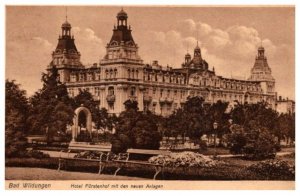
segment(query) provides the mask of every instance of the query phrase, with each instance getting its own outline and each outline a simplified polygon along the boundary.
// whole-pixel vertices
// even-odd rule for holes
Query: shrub
[[[262,176],[264,176],[265,179],[270,180],[275,180],[273,179],[280,180],[293,179],[295,176],[295,166],[293,166],[289,165],[286,161],[278,160],[268,160],[266,161],[262,161],[258,163],[252,165],[247,168],[249,170],[258,174]]]
[[[250,133],[252,134],[247,136],[248,138],[247,145],[243,147],[243,152],[246,158],[260,160],[268,158],[275,158],[276,152],[276,144],[274,140],[274,138],[268,131],[264,130],[263,130],[259,132]]]
[[[208,148],[207,142],[203,140],[200,140],[199,145],[201,150],[207,151],[207,146]]]
[[[31,158],[38,158],[36,159],[48,158],[50,157],[49,154],[44,153],[40,151],[34,150],[29,150],[31,151],[27,151],[24,155],[24,157]]]
[[[269,158],[275,158],[276,152],[276,143],[273,136],[269,133],[269,131],[263,128],[259,128],[249,131],[245,132],[243,128],[237,128],[236,130],[232,130],[234,131],[229,135],[228,139],[230,150],[231,153],[236,154],[243,154],[246,158],[250,159],[259,160]]]

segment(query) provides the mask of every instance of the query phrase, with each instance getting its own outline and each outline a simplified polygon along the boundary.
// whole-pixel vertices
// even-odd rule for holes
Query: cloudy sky
[[[154,60],[158,60],[160,64],[176,67],[180,67],[186,52],[192,53],[198,39],[202,52],[202,56],[209,64],[210,69],[214,67],[218,75],[236,78],[244,78],[249,76],[251,67],[253,66],[258,47],[262,41],[273,75],[276,80],[276,89],[279,95],[295,99],[295,15],[293,7],[123,7],[129,16],[128,23],[132,26],[134,40],[139,46],[139,53],[146,64]],[[51,60],[51,53],[56,47],[58,36],[61,31],[60,26],[65,20],[65,7],[52,7],[38,6],[34,7],[8,6],[6,10],[6,78],[15,79],[27,92],[29,96],[41,87],[40,77]],[[116,15],[121,7],[96,7],[68,6],[68,20],[72,25],[72,32],[75,37],[75,43],[82,56],[82,63],[87,64],[97,62],[105,55],[105,46],[111,37],[113,25],[116,24]]]

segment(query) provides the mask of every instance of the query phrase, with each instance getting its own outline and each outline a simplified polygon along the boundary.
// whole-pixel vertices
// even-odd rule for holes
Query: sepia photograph
[[[213,189],[220,185],[222,189],[232,189],[231,183],[245,183],[239,188],[247,189],[245,182],[250,189],[295,189],[295,5],[267,6],[218,6],[184,5],[180,6],[146,5],[142,6],[132,5],[5,5],[5,79],[5,189],[107,189],[151,189]]]

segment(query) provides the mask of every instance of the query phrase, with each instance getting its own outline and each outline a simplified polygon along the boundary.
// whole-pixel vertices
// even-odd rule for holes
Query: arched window
[[[114,69],[114,78],[117,78],[117,69]]]
[[[108,88],[108,95],[111,95],[109,96],[114,95],[114,86],[113,88],[112,86]]]
[[[137,69],[136,71],[136,76],[137,80],[139,76],[139,71]]]
[[[128,71],[128,78],[130,78],[131,77],[130,70],[131,69],[126,70]]]
[[[137,95],[136,94],[136,88],[135,87],[131,87],[130,91],[130,95],[133,96]]]
[[[106,76],[106,80],[109,76],[109,71],[107,70],[105,71],[106,75],[105,78]]]
[[[113,70],[111,68],[110,73],[110,74],[109,78],[113,78]]]

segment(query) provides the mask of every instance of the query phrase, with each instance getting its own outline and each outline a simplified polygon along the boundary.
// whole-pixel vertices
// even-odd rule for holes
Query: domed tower
[[[208,70],[208,64],[203,58],[202,60],[201,50],[198,44],[198,40],[197,43],[197,44],[194,50],[194,55],[192,60],[190,54],[186,54],[185,58],[185,62],[183,63],[183,67],[184,67],[197,70]]]
[[[274,96],[276,96],[275,87],[275,79],[273,78],[271,69],[268,64],[267,59],[265,55],[265,50],[263,46],[258,47],[258,51],[253,68],[251,70],[251,75],[247,80],[260,82],[263,92],[264,95],[268,95],[268,97],[265,97],[265,100],[272,105],[275,104],[275,100],[276,100]]]
[[[185,64],[189,63],[191,60],[191,56],[188,52],[185,56]]]
[[[56,68],[58,68],[60,76],[60,80],[61,82],[65,82],[69,81],[70,69],[83,68],[83,66],[81,62],[80,63],[80,58],[81,54],[80,53],[77,49],[75,44],[75,40],[73,35],[71,35],[71,24],[67,21],[67,17],[66,16],[66,20],[61,26],[61,35],[59,35],[58,42],[56,49],[52,53],[52,60],[49,65],[48,68],[49,70],[52,66],[56,66]]]
[[[199,46],[197,41],[197,45],[194,50],[194,58],[199,58],[197,59],[202,60],[201,51],[200,47]]]
[[[127,13],[122,9],[121,10],[117,15],[117,26],[114,26],[112,38],[106,47],[106,54],[102,60],[101,59],[100,64],[104,65],[105,64],[118,61],[122,61],[126,60],[127,62],[129,61],[133,63],[142,64],[143,61],[141,59],[138,54],[138,46],[135,42],[132,36],[131,31],[132,31],[130,25],[128,27],[128,25],[127,21],[128,17]]]

